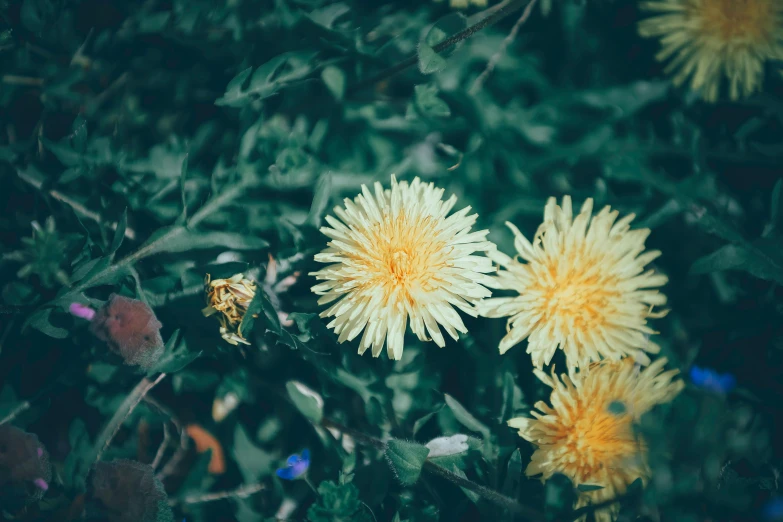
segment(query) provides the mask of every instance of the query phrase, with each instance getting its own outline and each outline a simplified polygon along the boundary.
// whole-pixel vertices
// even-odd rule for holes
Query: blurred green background
[[[345,512],[311,520],[365,520],[431,521],[512,520],[510,512],[431,474],[414,486],[402,486],[378,451],[358,445],[353,462],[323,428],[315,428],[291,401],[285,384],[295,378],[323,396],[327,416],[368,435],[422,441],[461,432],[473,436],[471,451],[447,464],[469,478],[554,516],[567,508],[568,487],[519,477],[533,450],[504,421],[527,413],[547,392],[533,376],[523,343],[501,358],[496,351],[504,320],[467,320],[470,334],[442,349],[408,338],[402,362],[356,356],[356,343],[339,344],[319,319],[309,273],[326,240],[317,230],[323,215],[366,183],[418,176],[458,195],[460,206],[471,205],[499,248],[512,253],[512,238],[502,223],[509,219],[530,237],[540,222],[546,198],[566,194],[637,214],[634,226],[652,228],[647,247],[663,251],[654,268],[668,275],[669,316],[654,323],[663,352],[685,374],[693,364],[735,374],[739,387],[726,398],[689,385],[676,402],[644,418],[655,477],[645,493],[626,502],[624,520],[760,520],[763,506],[777,495],[781,458],[780,411],[783,394],[783,197],[780,181],[783,170],[783,81],[771,70],[763,93],[741,102],[706,104],[685,89],[673,89],[654,58],[658,43],[637,37],[638,4],[630,0],[540,0],[482,85],[474,84],[517,20],[520,10],[437,57],[426,53],[432,44],[487,16],[475,8],[457,13],[446,4],[423,1],[239,0],[0,0],[0,218],[2,310],[0,317],[0,419],[28,401],[13,423],[39,436],[51,455],[57,478],[42,502],[1,516],[5,520],[76,520],[83,486],[77,482],[97,435],[142,375],[118,364],[66,309],[75,300],[97,303],[113,292],[144,298],[155,309],[177,369],[131,414],[104,456],[152,461],[165,433],[193,423],[211,431],[226,452],[226,471],[220,475],[207,471],[208,456],[190,449],[161,477],[180,521],[205,522],[274,520],[288,504],[286,519],[304,520],[313,501]],[[263,279],[272,256],[278,273],[265,289],[274,305],[296,321],[283,329],[272,314],[258,320],[247,347],[233,347],[220,338],[217,321],[202,316],[204,275],[223,278],[242,271]],[[318,500],[305,482],[281,482],[273,472],[305,447],[311,450],[310,481],[344,483]],[[264,488],[250,497],[188,504],[186,497],[237,488],[258,483]],[[240,405],[219,423],[212,418],[213,401],[236,394]],[[418,64],[378,81],[366,81],[418,52]],[[147,242],[186,223],[191,229],[165,242]],[[295,274],[298,282],[282,293],[273,284]]]

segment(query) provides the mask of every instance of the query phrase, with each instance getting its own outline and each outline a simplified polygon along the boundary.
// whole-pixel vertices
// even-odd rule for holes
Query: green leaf
[[[321,78],[333,96],[338,100],[343,99],[346,84],[345,75],[342,70],[334,66],[326,66],[321,73]]]
[[[444,396],[446,403],[451,410],[458,422],[459,422],[468,429],[481,433],[485,439],[489,439],[490,435],[490,431],[488,427],[477,419],[471,414],[455,399],[446,393]]]
[[[256,100],[264,99],[274,95],[281,89],[298,80],[302,79],[311,73],[314,67],[311,63],[317,52],[287,52],[273,58],[259,67],[251,76],[251,69],[247,69],[238,74],[228,85],[224,95],[215,102],[218,106],[242,107]],[[247,81],[247,88],[243,87]]]
[[[286,389],[291,400],[295,406],[305,417],[316,425],[320,423],[323,417],[323,400],[320,395],[301,383],[296,381],[288,381],[286,384]]]
[[[777,282],[783,285],[783,256],[780,249],[779,238],[762,238],[750,244],[744,245],[729,244],[710,254],[695,261],[690,268],[691,274],[701,274],[725,270],[740,270],[745,271],[758,278]]]
[[[522,478],[523,468],[520,450],[517,447],[511,455],[508,461],[506,475],[503,483],[502,492],[503,494],[511,498],[517,498],[519,493],[519,489],[522,482]]]
[[[768,234],[774,236],[783,235],[783,180],[778,180],[774,187],[772,192],[769,230]]]
[[[422,74],[432,74],[443,70],[447,64],[446,60],[434,51],[432,47],[423,42],[420,42],[417,55],[418,57],[419,69]]]
[[[403,485],[413,485],[418,481],[423,466],[430,452],[430,449],[418,443],[394,439],[388,442],[385,454],[388,462],[395,475]]]
[[[260,478],[270,475],[276,467],[276,458],[271,454],[258,447],[254,444],[241,424],[237,424],[234,434],[233,449],[234,458],[244,479],[245,483],[250,484],[257,482]]]
[[[123,214],[117,224],[117,225],[112,242],[106,256],[110,256],[117,252],[121,245],[125,236],[126,229],[127,225],[127,207],[123,210]]]
[[[29,317],[25,323],[25,327],[29,326],[39,331],[48,336],[58,339],[65,339],[68,335],[68,330],[54,325],[51,322],[51,315],[54,309],[50,308],[46,308],[44,309],[38,310]]]
[[[77,418],[71,422],[68,432],[68,441],[70,450],[64,462],[63,472],[62,476],[64,483],[65,489],[72,492],[83,491],[85,486],[83,478],[87,476],[88,470],[92,463],[88,459],[91,447],[90,440],[85,423],[82,419]]]
[[[450,116],[451,112],[449,106],[442,100],[438,96],[438,89],[433,85],[417,85],[414,89],[414,104],[419,113],[423,116],[434,118],[441,118]]]
[[[359,499],[359,491],[353,483],[337,484],[331,481],[324,481],[318,487],[319,496],[314,504],[308,509],[307,518],[311,522],[370,522],[373,518]]]
[[[277,312],[263,289],[259,286],[257,286],[256,292],[240,324],[239,331],[242,336],[247,338],[253,330],[257,317],[263,313],[263,324],[265,328],[274,332],[279,335],[284,333]]]
[[[557,473],[548,479],[544,487],[545,501],[545,510],[550,518],[559,518],[572,510],[576,497],[576,493],[571,481],[569,478],[562,474]]]
[[[589,492],[604,489],[604,486],[588,484],[580,484],[577,486],[577,490],[581,492]]]
[[[157,373],[175,373],[183,369],[196,359],[202,355],[202,351],[194,352],[188,351],[184,338],[180,343],[180,332],[178,328],[172,334],[165,346],[163,354],[159,360],[148,373],[150,375]]]
[[[332,172],[327,172],[320,176],[316,185],[313,199],[307,219],[306,223],[316,228],[320,227],[322,218],[330,200],[332,188]]]
[[[331,29],[336,21],[341,17],[349,12],[350,12],[350,7],[344,3],[338,2],[315,10],[308,14],[306,16],[315,23],[327,29]]]
[[[230,232],[192,230],[180,225],[175,225],[159,229],[149,238],[139,250],[144,252],[146,256],[164,253],[179,253],[193,250],[217,248],[226,248],[234,250],[259,250],[267,247],[269,243],[260,238],[249,235]]]

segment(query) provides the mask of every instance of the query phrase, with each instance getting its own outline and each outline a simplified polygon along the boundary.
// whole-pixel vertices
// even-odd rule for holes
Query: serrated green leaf
[[[387,447],[385,453],[387,460],[395,475],[403,485],[413,485],[418,481],[420,474],[430,452],[429,448],[418,443],[394,439],[387,443]]]

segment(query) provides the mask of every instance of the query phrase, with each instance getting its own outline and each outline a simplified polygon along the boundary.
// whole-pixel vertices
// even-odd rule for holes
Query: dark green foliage
[[[318,491],[320,497],[315,505],[310,507],[307,514],[308,518],[311,522],[367,522],[372,520],[372,516],[362,504],[358,497],[358,491],[353,483],[337,484],[331,481],[326,481],[319,484]]]
[[[227,0],[0,0],[0,438],[14,436],[26,466],[34,464],[51,487],[33,489],[26,474],[22,485],[0,464],[1,521],[81,520],[87,488],[86,517],[107,517],[100,499],[116,506],[114,520],[213,522],[273,520],[429,522],[467,520],[569,519],[575,496],[599,486],[556,477],[545,484],[524,474],[535,448],[506,423],[549,397],[549,389],[534,377],[525,341],[501,357],[497,348],[506,322],[462,315],[469,333],[439,349],[408,334],[402,361],[356,355],[358,340],[339,344],[313,294],[315,256],[329,241],[320,231],[336,206],[360,193],[360,185],[418,176],[459,197],[455,210],[470,205],[499,249],[513,256],[513,240],[503,222],[510,221],[532,240],[548,197],[571,195],[577,208],[587,198],[636,217],[631,226],[651,228],[647,246],[663,253],[651,267],[667,276],[668,316],[651,322],[652,339],[689,384],[676,401],[645,414],[637,430],[649,448],[650,481],[636,483],[620,501],[622,521],[640,514],[660,520],[759,520],[765,502],[776,494],[783,455],[779,423],[783,376],[783,79],[771,64],[761,94],[747,100],[706,104],[671,83],[654,58],[658,45],[637,35],[638,0],[539,0],[515,37],[504,42],[523,11],[439,52],[440,43],[487,16],[476,7],[456,13],[445,0]],[[249,345],[225,343],[215,317],[203,317],[205,275],[226,279],[239,272],[257,282],[257,291],[240,328]],[[693,364],[736,376],[737,389],[722,395],[691,383],[687,373]],[[192,424],[213,435],[225,458],[223,473],[210,473],[211,450],[197,454],[186,430]],[[312,454],[307,479],[319,488],[317,496],[304,480],[282,481],[274,473],[305,448]],[[530,517],[453,477],[490,489],[536,512]],[[100,311],[93,325],[68,313],[73,302]],[[110,325],[118,304],[132,321],[127,335]],[[31,447],[49,447],[54,473],[30,455]],[[453,452],[429,441],[443,437],[460,441]],[[626,415],[628,404],[612,403],[611,414]],[[567,367],[560,352],[553,361],[559,373]],[[481,74],[502,46],[491,72]]]

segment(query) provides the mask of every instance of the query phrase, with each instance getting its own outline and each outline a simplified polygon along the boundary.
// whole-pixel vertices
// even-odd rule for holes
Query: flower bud
[[[120,355],[128,365],[137,365],[145,369],[151,368],[161,356],[164,350],[164,345],[159,331],[162,326],[149,306],[138,300],[112,294],[102,308],[98,310],[91,322],[90,329],[93,334],[101,340],[106,341],[111,350]]]
[[[148,465],[130,460],[120,459],[109,462],[99,462],[94,466],[91,480],[92,496],[97,508],[108,522],[151,522],[172,520],[172,514],[168,504],[166,493],[161,483],[155,476],[153,468]]]
[[[40,443],[36,435],[29,433],[10,425],[0,425],[0,509],[19,509],[25,505],[41,499],[49,486],[52,476],[48,453]]]
[[[218,319],[221,325],[220,332],[224,340],[233,345],[244,344],[249,344],[240,331],[241,322],[256,293],[256,282],[245,278],[243,274],[239,273],[228,279],[218,279],[212,280],[208,273],[206,277],[205,284],[208,306],[201,311],[206,317],[220,312]]]

